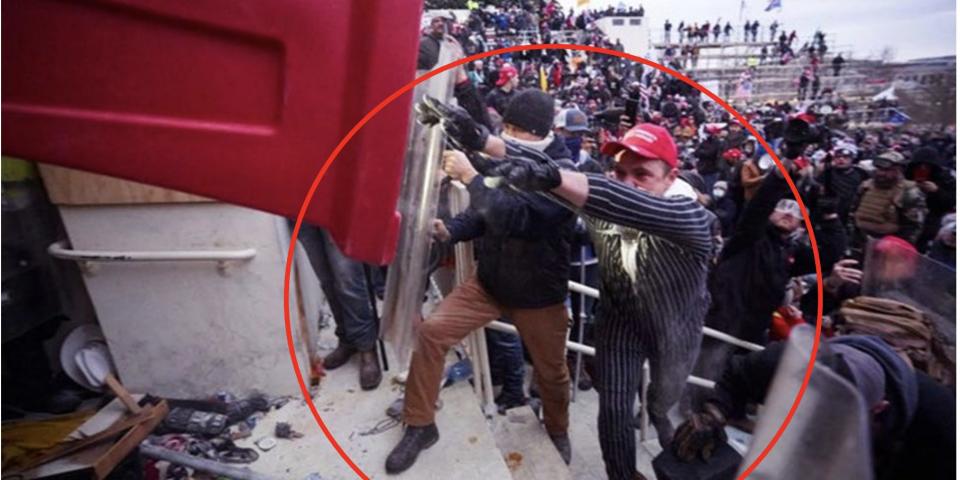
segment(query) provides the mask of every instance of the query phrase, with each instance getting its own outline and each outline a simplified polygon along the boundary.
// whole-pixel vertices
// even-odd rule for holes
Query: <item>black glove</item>
[[[464,108],[448,106],[441,124],[444,131],[451,139],[460,144],[464,148],[475,151],[483,151],[490,133],[485,126],[476,122]]]
[[[698,458],[707,461],[712,455],[715,449],[725,443],[727,439],[724,429],[725,417],[716,407],[708,403],[705,407],[703,412],[696,413],[679,427],[674,436],[672,442],[673,453],[683,462],[691,462]]]
[[[496,166],[490,173],[489,177],[502,177],[510,184],[522,190],[533,191],[548,191],[557,187],[562,183],[559,166],[555,164],[541,163],[526,159],[507,157]]]

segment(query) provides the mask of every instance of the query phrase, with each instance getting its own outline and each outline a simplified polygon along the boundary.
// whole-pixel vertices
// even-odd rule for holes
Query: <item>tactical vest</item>
[[[872,179],[864,187],[864,191],[861,197],[860,203],[854,215],[857,227],[862,231],[868,234],[879,236],[894,234],[899,230],[899,218],[897,204],[899,199],[904,191],[911,186],[912,182],[901,180],[891,188],[887,189],[876,188]]]

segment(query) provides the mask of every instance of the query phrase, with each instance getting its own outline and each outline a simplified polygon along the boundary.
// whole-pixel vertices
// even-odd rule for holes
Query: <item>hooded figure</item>
[[[941,221],[946,214],[954,210],[956,206],[955,181],[948,168],[944,167],[942,157],[934,148],[927,146],[918,149],[914,152],[912,158],[905,171],[904,176],[907,180],[913,181],[925,195],[928,212],[922,232],[917,243],[918,249],[925,251],[930,240],[935,237],[940,227]]]

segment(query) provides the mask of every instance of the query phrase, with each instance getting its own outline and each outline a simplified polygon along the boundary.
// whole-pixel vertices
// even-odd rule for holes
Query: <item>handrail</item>
[[[58,241],[48,246],[48,252],[52,257],[68,260],[90,262],[142,262],[165,261],[213,261],[217,262],[230,261],[251,260],[257,253],[256,249],[252,248],[237,250],[202,250],[180,251],[165,250],[161,251],[108,251],[76,250],[66,247],[65,241]]]
[[[249,248],[237,250],[202,250],[180,251],[163,250],[159,251],[109,251],[75,250],[67,247],[65,241],[58,241],[51,244],[47,250],[50,255],[59,259],[78,262],[81,269],[85,274],[92,275],[96,272],[96,264],[104,262],[118,263],[123,262],[216,262],[218,271],[222,275],[228,275],[228,262],[249,261],[257,255],[257,249]]]
[[[720,331],[705,326],[703,329],[703,335],[752,351],[760,351],[765,350],[763,346],[750,342],[745,341]],[[600,299],[599,290],[573,281],[569,281],[568,286],[570,290],[578,293],[582,293],[593,298]]]

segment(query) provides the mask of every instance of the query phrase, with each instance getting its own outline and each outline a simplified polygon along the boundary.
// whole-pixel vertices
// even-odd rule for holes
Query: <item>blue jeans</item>
[[[299,232],[299,240],[305,249],[332,311],[336,325],[335,333],[340,341],[361,351],[369,351],[374,350],[378,336],[378,331],[371,305],[364,269],[364,264],[345,256],[336,245],[328,232],[320,228],[304,224]]]
[[[514,334],[485,329],[492,382],[503,385],[501,393],[505,398],[520,399],[524,397],[523,388],[525,373],[525,367],[522,342],[519,336]]]

